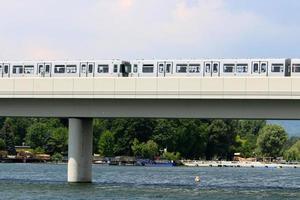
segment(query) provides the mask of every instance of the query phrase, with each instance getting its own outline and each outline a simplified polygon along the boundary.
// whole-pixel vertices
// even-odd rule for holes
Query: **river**
[[[67,165],[39,164],[0,164],[0,199],[14,199],[31,200],[35,199],[44,200],[55,200],[106,199],[179,199],[187,200],[194,199],[208,200],[212,199],[231,200],[257,199],[270,200],[300,199],[300,169],[282,169],[260,168],[198,168],[176,167],[172,168],[144,167],[129,167],[109,166],[93,165],[93,184],[69,184],[66,182],[67,178]],[[194,181],[195,176],[201,176],[201,183],[195,183]]]

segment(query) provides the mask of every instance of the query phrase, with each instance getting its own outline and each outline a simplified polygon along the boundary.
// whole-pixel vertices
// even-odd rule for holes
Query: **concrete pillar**
[[[93,132],[92,125],[93,119],[89,118],[69,118],[69,127],[68,150],[68,182],[79,183],[86,183],[92,181],[92,156]]]

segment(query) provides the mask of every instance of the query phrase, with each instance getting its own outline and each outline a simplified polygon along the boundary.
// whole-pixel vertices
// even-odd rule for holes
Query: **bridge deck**
[[[19,78],[0,78],[0,98],[75,98],[98,99],[121,99],[125,98],[142,99],[226,99],[300,99],[300,77],[222,77],[201,78],[191,77],[177,77],[151,78],[141,77],[135,78],[131,77],[127,78],[114,77],[74,78],[29,78],[21,77]]]

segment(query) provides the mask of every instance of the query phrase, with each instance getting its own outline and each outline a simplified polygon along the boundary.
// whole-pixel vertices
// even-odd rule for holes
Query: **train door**
[[[10,77],[10,64],[6,63],[3,64],[2,76],[5,77]]]
[[[204,62],[204,71],[203,69],[204,73],[204,76],[210,77],[211,75],[211,71],[212,63],[210,62]]]
[[[220,62],[212,62],[212,65],[211,76],[214,77],[220,76]]]
[[[95,63],[91,62],[88,62],[87,65],[86,77],[93,77],[95,72],[94,73],[95,67]]]
[[[0,77],[3,77],[3,65],[4,64],[0,63]]]
[[[265,76],[267,76],[268,70],[268,62],[263,61],[261,62],[260,63],[260,75]]]
[[[37,64],[38,68],[38,75],[42,77],[50,77],[51,75],[51,63],[39,63]]]
[[[172,62],[158,62],[157,65],[157,76],[160,77],[164,77],[170,75],[172,71]]]
[[[86,63],[80,63],[80,72],[79,70],[80,75],[78,76],[82,77],[86,77],[87,76],[87,72],[88,64]]]
[[[252,62],[252,71],[251,71],[253,75],[257,75],[266,76],[268,71],[268,62],[262,61],[256,61]]]

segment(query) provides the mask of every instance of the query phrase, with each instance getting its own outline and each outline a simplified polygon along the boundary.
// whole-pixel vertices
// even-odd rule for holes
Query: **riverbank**
[[[293,164],[287,163],[275,163],[255,162],[248,162],[228,161],[210,161],[186,160],[182,160],[181,162],[184,166],[193,167],[239,167],[258,168],[300,168],[300,163]]]

